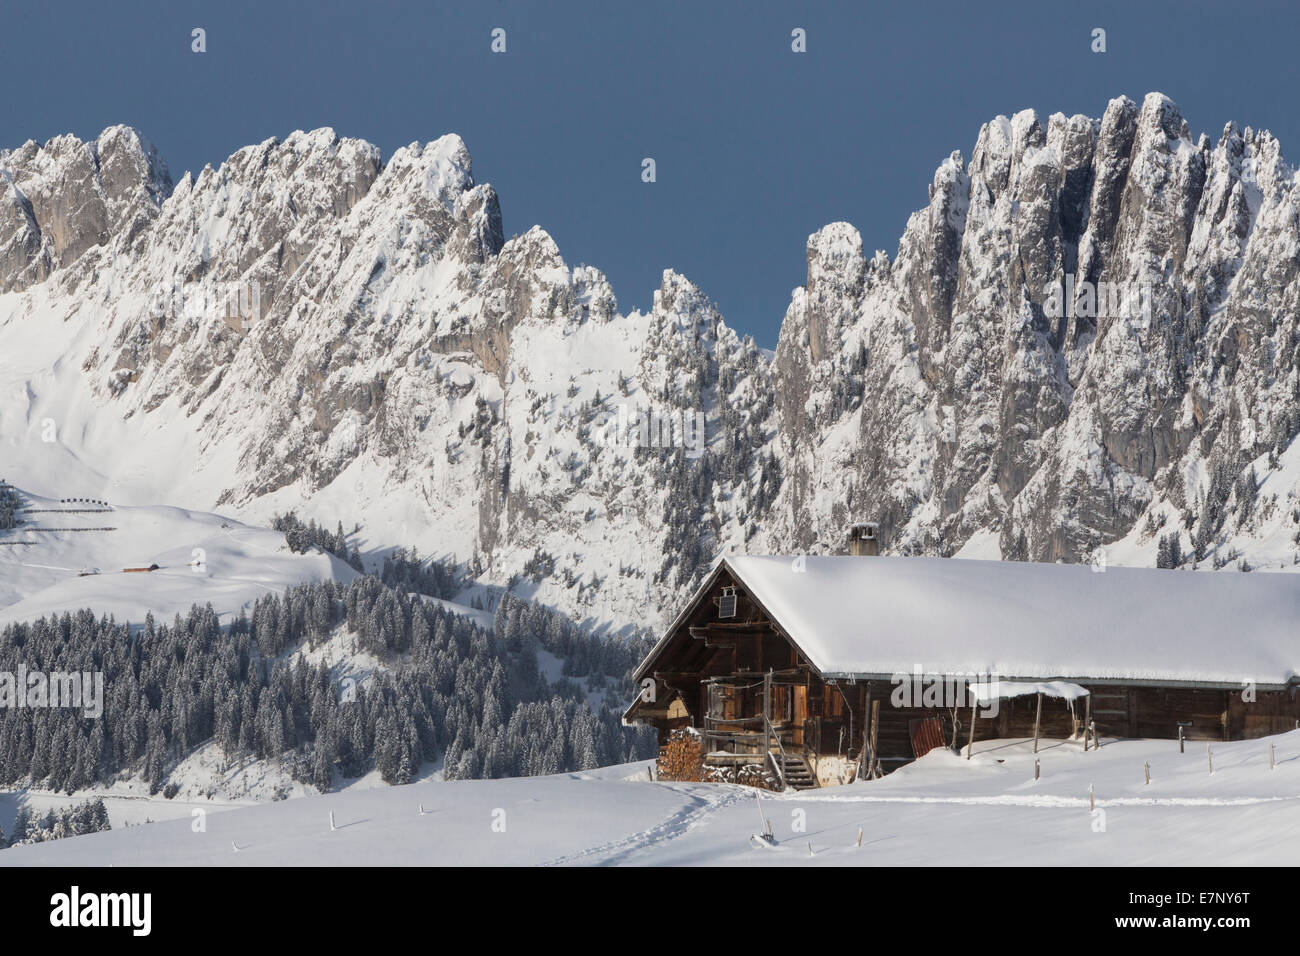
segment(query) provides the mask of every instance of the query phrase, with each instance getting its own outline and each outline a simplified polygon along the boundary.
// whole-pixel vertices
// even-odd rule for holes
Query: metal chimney
[[[851,525],[849,533],[849,554],[857,556],[877,556],[879,552],[879,524],[874,522],[862,522]]]

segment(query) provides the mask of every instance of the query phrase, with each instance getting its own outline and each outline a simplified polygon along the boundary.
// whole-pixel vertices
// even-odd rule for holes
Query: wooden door
[[[807,719],[808,705],[806,685],[796,685],[794,688],[793,739],[794,744],[799,747],[804,747],[804,729]]]
[[[1092,718],[1096,725],[1099,736],[1126,737],[1131,736],[1130,720],[1131,716],[1129,694],[1126,688],[1117,688],[1104,686],[1089,688],[1092,692]]]

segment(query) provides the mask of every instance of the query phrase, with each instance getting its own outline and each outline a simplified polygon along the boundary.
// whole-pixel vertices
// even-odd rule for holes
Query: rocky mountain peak
[[[76,262],[86,251],[117,237],[129,242],[149,227],[172,189],[171,177],[154,147],[128,126],[111,126],[94,141],[84,142],[71,134],[54,137],[41,146],[30,140],[14,151],[0,151],[0,181],[5,189],[0,204],[0,290],[20,290],[43,280],[56,270]]]
[[[858,229],[836,221],[807,237],[807,281],[790,296],[774,356],[732,331],[703,288],[666,268],[649,311],[624,314],[598,268],[570,265],[542,227],[505,240],[496,191],[474,181],[469,151],[457,135],[399,148],[385,164],[376,147],[322,128],[251,146],[169,189],[162,161],[130,131],[108,130],[93,146],[65,138],[0,154],[0,274],[8,289],[0,336],[67,335],[56,369],[0,408],[0,436],[47,416],[79,423],[65,434],[95,435],[91,415],[182,466],[166,500],[198,507],[226,506],[255,518],[292,507],[327,521],[362,522],[375,544],[416,544],[601,623],[641,620],[661,590],[686,584],[721,551],[838,551],[848,521],[877,520],[889,552],[1078,561],[1106,548],[1113,563],[1150,564],[1171,535],[1204,568],[1300,558],[1300,451],[1300,207],[1295,174],[1270,134],[1229,124],[1215,143],[1198,136],[1167,96],[1111,99],[1100,117],[1019,111],[982,124],[970,153],[942,158],[896,249],[866,258]],[[102,448],[74,448],[62,468],[120,491],[144,481]],[[232,322],[209,306],[235,287],[259,289],[258,311]],[[182,288],[194,311],[151,297],[158,286]]]

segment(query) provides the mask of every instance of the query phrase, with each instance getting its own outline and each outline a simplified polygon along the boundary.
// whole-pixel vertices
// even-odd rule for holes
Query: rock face
[[[808,501],[836,528],[846,515],[877,515],[888,547],[897,552],[954,554],[981,532],[996,532],[1001,557],[1076,561],[1121,538],[1138,554],[1159,526],[1221,559],[1262,530],[1254,513],[1226,522],[1223,513],[1237,507],[1234,483],[1254,465],[1257,486],[1276,471],[1270,490],[1288,500],[1295,490],[1282,460],[1296,432],[1298,211],[1296,179],[1270,134],[1226,128],[1217,146],[1194,141],[1172,101],[1152,93],[1140,107],[1126,99],[1112,100],[1101,120],[1054,115],[1044,123],[1029,111],[984,126],[968,166],[956,154],[940,167],[930,191],[930,206],[911,218],[893,263],[878,255],[867,267],[865,292],[857,281],[863,263],[826,252],[856,242],[842,225],[827,227],[809,242],[809,288],[795,295],[775,359],[786,482],[774,516],[774,539],[812,548],[817,536]],[[842,262],[829,297],[820,292],[827,258]]]
[[[173,187],[161,160],[132,130],[112,128],[91,145],[66,137],[0,154],[0,319],[0,385],[0,421],[13,434],[46,417],[78,426],[60,440],[79,485],[262,516],[287,508],[364,525],[372,547],[412,543],[601,623],[648,622],[722,550],[840,552],[851,520],[878,520],[886,552],[1081,561],[1103,548],[1114,562],[1154,564],[1159,542],[1176,535],[1189,563],[1290,565],[1296,557],[1300,413],[1300,209],[1296,178],[1270,134],[1228,125],[1216,145],[1192,135],[1174,103],[1153,93],[1142,104],[1114,99],[1099,120],[1024,112],[983,126],[968,163],[955,152],[934,173],[927,206],[910,218],[895,257],[866,255],[854,227],[831,223],[807,240],[808,282],[793,295],[774,356],[732,331],[698,287],[667,270],[650,312],[624,315],[597,269],[569,266],[541,228],[505,240],[495,191],[474,181],[467,147],[456,135],[398,150],[384,165],[376,148],[323,129],[249,147]],[[124,434],[177,464],[162,488],[93,436]],[[11,478],[56,493],[29,442],[10,440]],[[56,374],[3,345],[55,338]]]
[[[106,129],[95,142],[85,143],[70,135],[56,137],[41,147],[31,140],[14,151],[0,151],[0,291],[20,290],[45,279],[56,269],[76,262],[87,250],[117,237],[128,243],[151,226],[173,183],[155,149],[130,128],[118,126]]]

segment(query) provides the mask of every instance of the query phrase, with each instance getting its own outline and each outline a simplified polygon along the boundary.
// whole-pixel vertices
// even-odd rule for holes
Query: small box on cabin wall
[[[722,594],[718,599],[718,614],[719,618],[732,618],[736,617],[737,603],[736,587],[732,586],[723,587]]]

